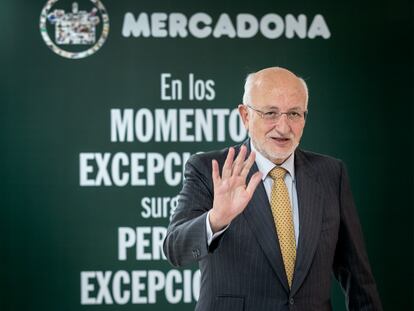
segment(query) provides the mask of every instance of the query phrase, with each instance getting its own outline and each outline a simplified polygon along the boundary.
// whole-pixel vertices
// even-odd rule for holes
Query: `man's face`
[[[257,150],[274,163],[279,164],[283,163],[294,151],[298,145],[302,136],[305,123],[304,117],[297,120],[289,120],[285,114],[281,115],[278,120],[267,120],[262,118],[260,114],[245,105],[239,105],[239,111],[253,144]],[[259,86],[255,86],[251,91],[251,96],[250,105],[256,109],[265,112],[273,111],[282,112],[298,111],[302,113],[307,109],[307,95],[302,83],[299,80],[289,79],[286,81],[278,82],[275,88],[274,80],[262,82]]]

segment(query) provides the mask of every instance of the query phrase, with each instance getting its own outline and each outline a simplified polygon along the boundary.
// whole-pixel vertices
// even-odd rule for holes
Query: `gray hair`
[[[256,76],[256,72],[255,72],[248,74],[245,81],[243,99],[242,97],[243,104],[248,105],[252,105],[251,100],[251,91],[254,86],[259,87],[262,83],[262,79],[254,77]],[[301,81],[305,90],[306,96],[306,104],[307,106],[309,96],[308,89],[307,85],[304,79],[300,77],[296,77]],[[277,69],[281,67],[273,67]]]

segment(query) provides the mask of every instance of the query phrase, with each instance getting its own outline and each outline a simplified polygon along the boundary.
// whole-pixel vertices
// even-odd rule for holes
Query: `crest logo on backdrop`
[[[93,54],[101,48],[107,39],[109,31],[109,17],[105,8],[101,1],[97,0],[83,1],[81,8],[77,2],[71,3],[71,11],[66,12],[65,10],[54,5],[60,0],[49,0],[43,8],[40,17],[40,31],[43,39],[48,47],[57,54],[65,58],[76,59],[84,58]]]

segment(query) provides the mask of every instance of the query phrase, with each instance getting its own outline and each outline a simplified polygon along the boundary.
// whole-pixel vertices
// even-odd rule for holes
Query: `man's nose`
[[[275,122],[275,128],[282,133],[286,133],[290,132],[290,128],[289,121],[286,114],[282,114]]]

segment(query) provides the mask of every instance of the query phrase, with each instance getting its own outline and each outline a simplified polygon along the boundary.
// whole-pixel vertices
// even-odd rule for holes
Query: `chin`
[[[264,156],[271,161],[276,164],[280,164],[281,163],[289,157],[295,150],[299,144],[297,143],[287,148],[285,148],[281,150],[276,148],[276,151],[274,147],[275,146],[271,146],[263,144],[263,145],[259,144],[255,144],[255,148]]]
[[[272,157],[272,162],[277,163],[275,164],[280,164],[284,162],[292,153],[292,152],[288,153],[281,153],[273,154]]]
[[[291,155],[293,151],[279,152],[277,152],[273,151],[269,152],[266,150],[261,151],[261,153],[271,161],[276,164],[280,164],[281,163],[285,160]]]
[[[298,144],[286,150],[275,150],[270,153],[267,153],[268,156],[271,161],[278,164],[284,162],[287,158],[291,156],[292,152],[293,154],[296,148],[297,148]]]

